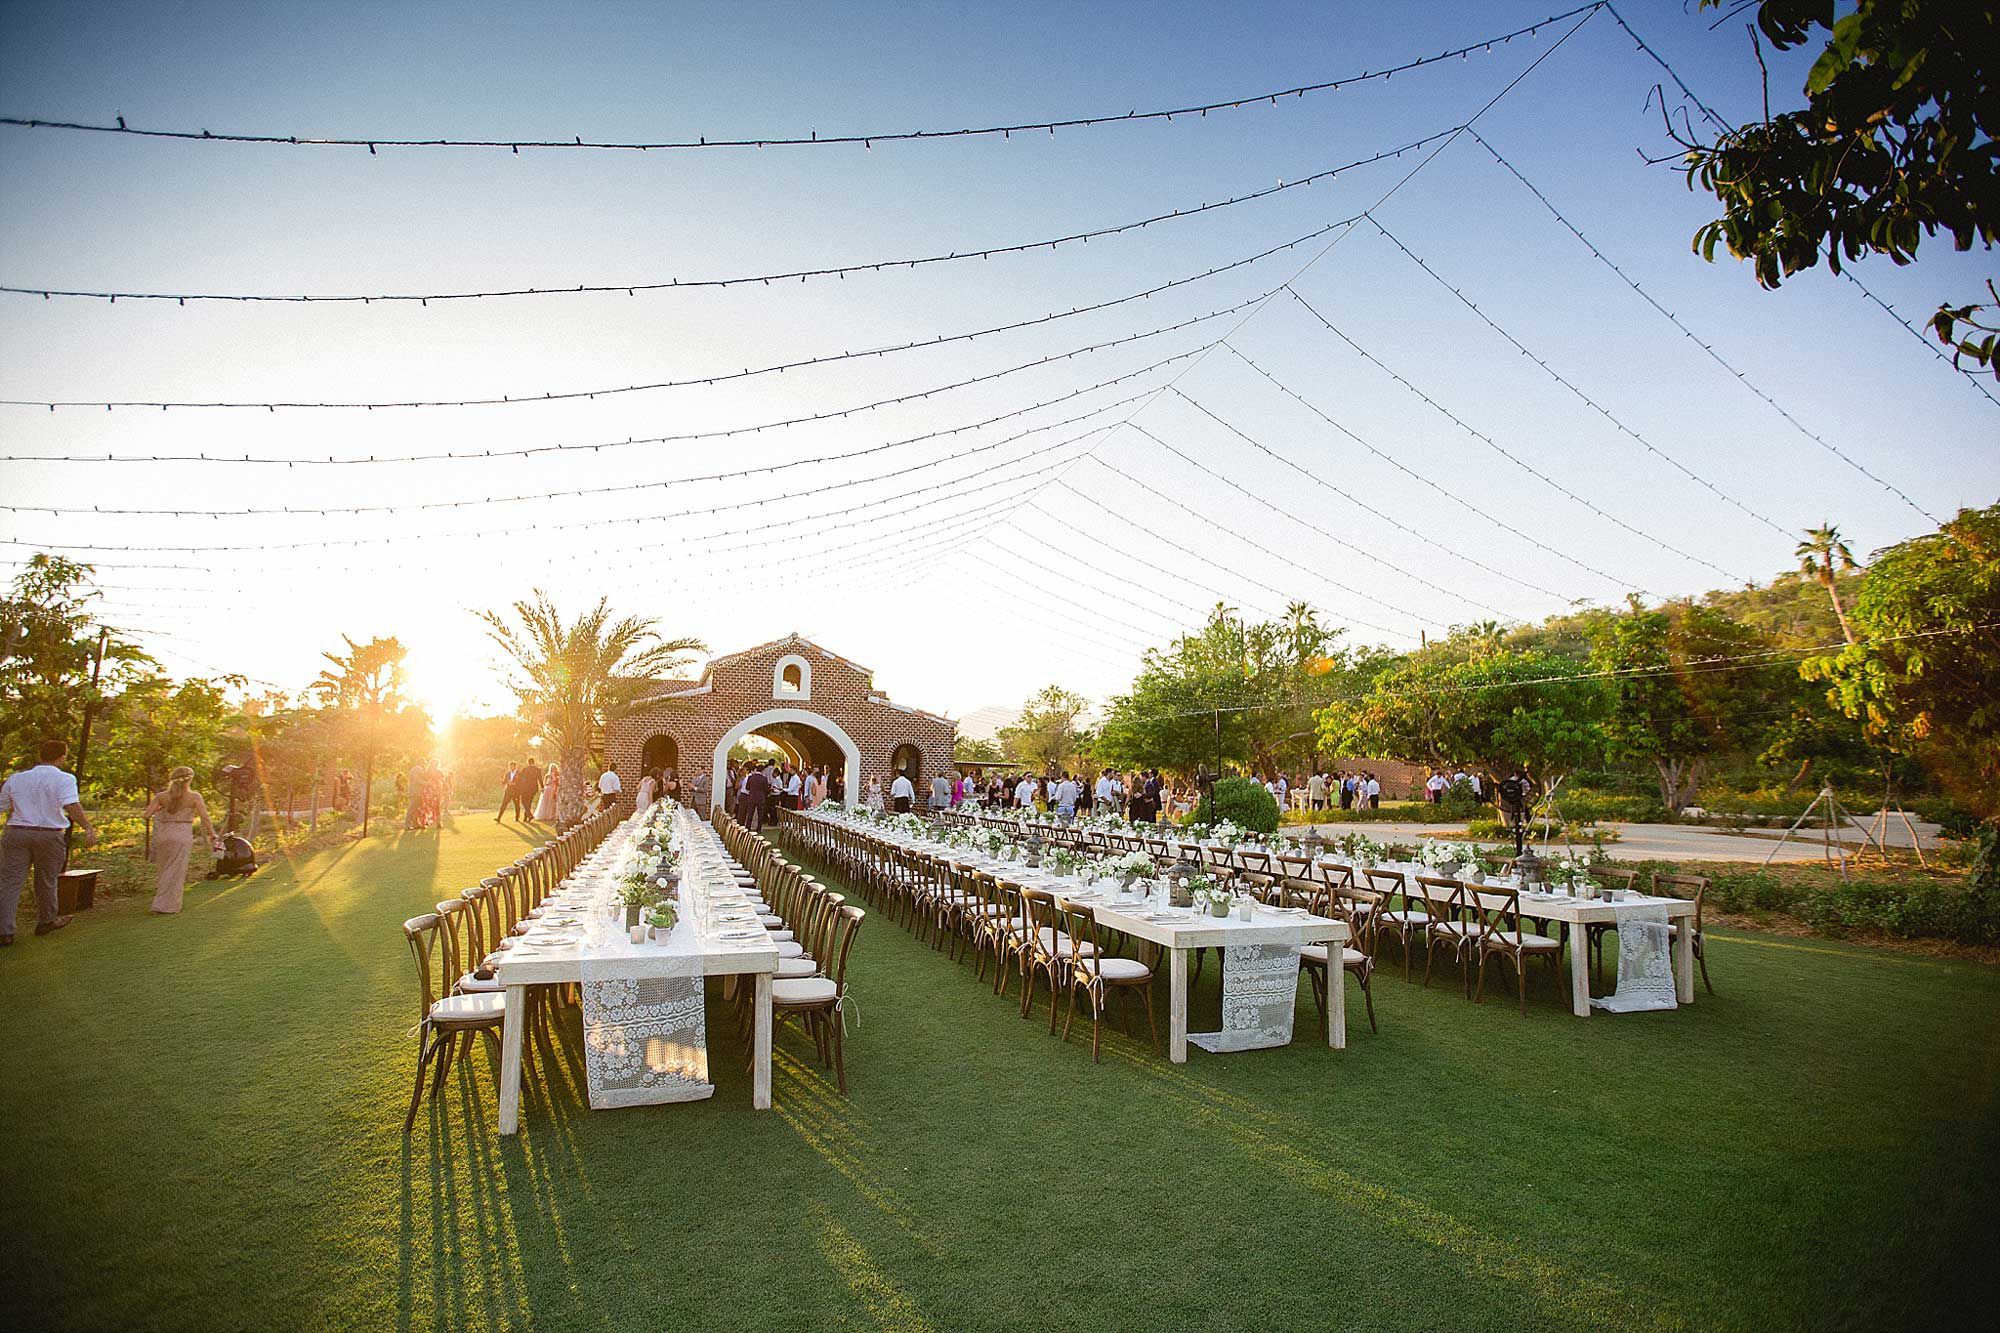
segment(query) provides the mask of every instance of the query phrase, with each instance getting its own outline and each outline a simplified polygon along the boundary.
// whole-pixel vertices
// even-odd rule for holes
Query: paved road
[[[1620,841],[1607,845],[1607,853],[1615,859],[1643,860],[1763,862],[1776,846],[1774,862],[1805,862],[1821,860],[1824,854],[1821,831],[1802,832],[1783,845],[1778,844],[1781,829],[1754,836],[1699,825],[1607,822],[1602,826],[1619,831]],[[1327,838],[1358,828],[1381,840],[1428,834],[1434,835],[1463,834],[1468,826],[1462,824],[1326,824],[1317,826]],[[1915,821],[1920,840],[1927,850],[1937,845],[1938,826]],[[1892,818],[1891,847],[1909,847],[1911,838],[1899,819]],[[1852,850],[1864,844],[1862,830],[1851,828],[1839,832]]]

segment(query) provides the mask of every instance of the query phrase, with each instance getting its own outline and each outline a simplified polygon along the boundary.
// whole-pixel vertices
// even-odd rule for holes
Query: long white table
[[[1043,891],[1078,906],[1089,906],[1098,925],[1159,946],[1167,956],[1169,981],[1169,1059],[1175,1063],[1186,1063],[1188,1040],[1188,960],[1192,950],[1270,945],[1300,946],[1323,942],[1328,948],[1327,1038],[1329,1047],[1343,1050],[1346,1044],[1344,973],[1340,964],[1341,953],[1353,932],[1340,920],[1253,904],[1251,920],[1197,914],[1194,909],[1168,909],[1135,897],[1121,898],[1045,869],[993,859],[972,849],[948,847],[923,838],[901,838],[879,824],[850,824],[871,837],[967,864],[1013,883]],[[848,822],[827,812],[807,811],[803,816],[838,824]]]
[[[707,908],[739,897],[733,871],[705,845],[715,834],[682,807],[676,818],[683,847],[682,912],[666,942],[633,944],[616,901],[616,867],[639,828],[643,811],[625,820],[544,904],[543,917],[578,917],[580,924],[557,932],[535,924],[495,965],[495,976],[506,988],[498,1117],[501,1134],[517,1132],[527,989],[531,985],[580,982],[586,962],[615,962],[661,976],[754,976],[753,1107],[770,1108],[771,982],[779,957],[773,941],[723,939]],[[575,943],[545,944],[537,940],[552,933],[578,936]]]

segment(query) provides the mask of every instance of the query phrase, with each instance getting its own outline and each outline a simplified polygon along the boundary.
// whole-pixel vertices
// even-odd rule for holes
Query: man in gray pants
[[[76,778],[59,767],[68,750],[64,741],[42,741],[36,766],[9,776],[0,786],[0,812],[8,816],[7,827],[0,834],[0,946],[13,945],[20,897],[32,869],[34,875],[38,909],[36,935],[44,935],[68,925],[73,918],[58,915],[58,885],[65,858],[67,831],[73,821],[83,830],[85,846],[95,845],[98,836],[81,807]]]

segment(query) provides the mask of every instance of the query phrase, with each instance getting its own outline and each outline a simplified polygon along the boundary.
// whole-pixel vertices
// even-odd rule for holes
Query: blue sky
[[[1376,216],[1443,284],[1363,223],[1296,276],[1295,288],[1372,362],[1293,300],[850,417],[715,440],[444,462],[318,467],[0,462],[5,503],[90,508],[309,508],[543,497],[415,512],[208,517],[0,513],[0,538],[152,547],[329,544],[296,550],[99,553],[110,617],[137,628],[175,670],[225,666],[296,689],[339,634],[397,633],[412,645],[417,691],[440,708],[501,703],[471,613],[545,586],[569,604],[602,594],[724,651],[798,629],[867,664],[899,699],[951,712],[1018,699],[1053,679],[1100,699],[1219,593],[1250,611],[1304,597],[1358,641],[1400,644],[1470,619],[1543,616],[1571,601],[1688,593],[1784,569],[1798,528],[1834,519],[1866,550],[1928,527],[1919,513],[1803,436],[1597,264],[1477,143],[1461,136],[1382,204]],[[169,142],[0,127],[0,280],[13,285],[213,292],[416,292],[745,275],[1013,244],[1187,208],[1351,162],[1460,124],[1555,42],[1568,23],[1461,60],[1305,99],[1192,118],[998,139],[671,153],[320,149]],[[634,138],[861,132],[1066,117],[1212,100],[1374,70],[1543,19],[1554,5],[1294,6],[0,6],[0,111],[131,125],[332,135]],[[1244,258],[1372,206],[1419,160],[1414,153],[1259,201],[1054,250],[808,283],[415,306],[187,305],[0,297],[0,398],[271,401],[516,396],[682,379],[973,330],[1111,299]],[[1688,238],[1712,212],[1657,155],[1670,147],[1647,95],[1663,74],[1600,12],[1478,121],[1478,130],[1630,275],[1808,428],[1939,515],[1995,496],[1995,406],[1823,269],[1766,294],[1734,262],[1702,263]],[[1251,301],[1295,274],[1332,237],[1138,302],[972,341],[725,383],[552,404],[372,411],[0,410],[6,454],[339,456],[522,449],[734,428],[919,393]],[[1622,12],[1724,116],[1756,111],[1756,70],[1741,25],[1634,0]],[[1913,317],[1976,289],[1983,263],[1933,244],[1913,269],[1864,264],[1863,279]],[[1452,296],[1451,286],[1617,420],[1582,403]],[[1805,59],[1772,57],[1774,101],[1794,100]],[[1567,498],[1417,397],[1412,388],[1580,499]],[[1230,345],[1078,394],[1227,334]],[[681,485],[688,476],[791,463],[767,475]],[[1172,391],[1054,426],[1180,376]]]

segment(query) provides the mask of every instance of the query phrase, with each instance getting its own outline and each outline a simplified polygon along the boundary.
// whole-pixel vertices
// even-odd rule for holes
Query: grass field
[[[493,1070],[483,1052],[406,1140],[400,1126],[413,1065],[414,974],[397,923],[518,854],[527,835],[474,814],[435,834],[392,834],[271,867],[246,882],[194,886],[182,918],[148,917],[143,898],[111,903],[60,934],[0,951],[0,1111],[12,1133],[0,1170],[7,1309],[27,1327],[320,1328],[1173,1327],[1924,1327],[1990,1320],[2000,1283],[1990,1252],[2000,1228],[2000,971],[1819,941],[1728,933],[1710,945],[1718,994],[1678,1013],[1573,1019],[1545,986],[1528,1015],[1381,976],[1379,1036],[1361,1018],[1344,1054],[1303,1032],[1289,1048],[1170,1064],[1120,1036],[1093,1067],[1086,1037],[1065,1046],[881,918],[863,929],[850,974],[862,1021],[848,1045],[852,1098],[838,1098],[794,1029],[779,1041],[773,1112],[752,1113],[738,1045],[710,1007],[717,1096],[702,1104],[596,1113],[582,1109],[575,1017],[529,1067],[520,1136],[495,1135]],[[1215,1012],[1211,966],[1195,1014]]]

